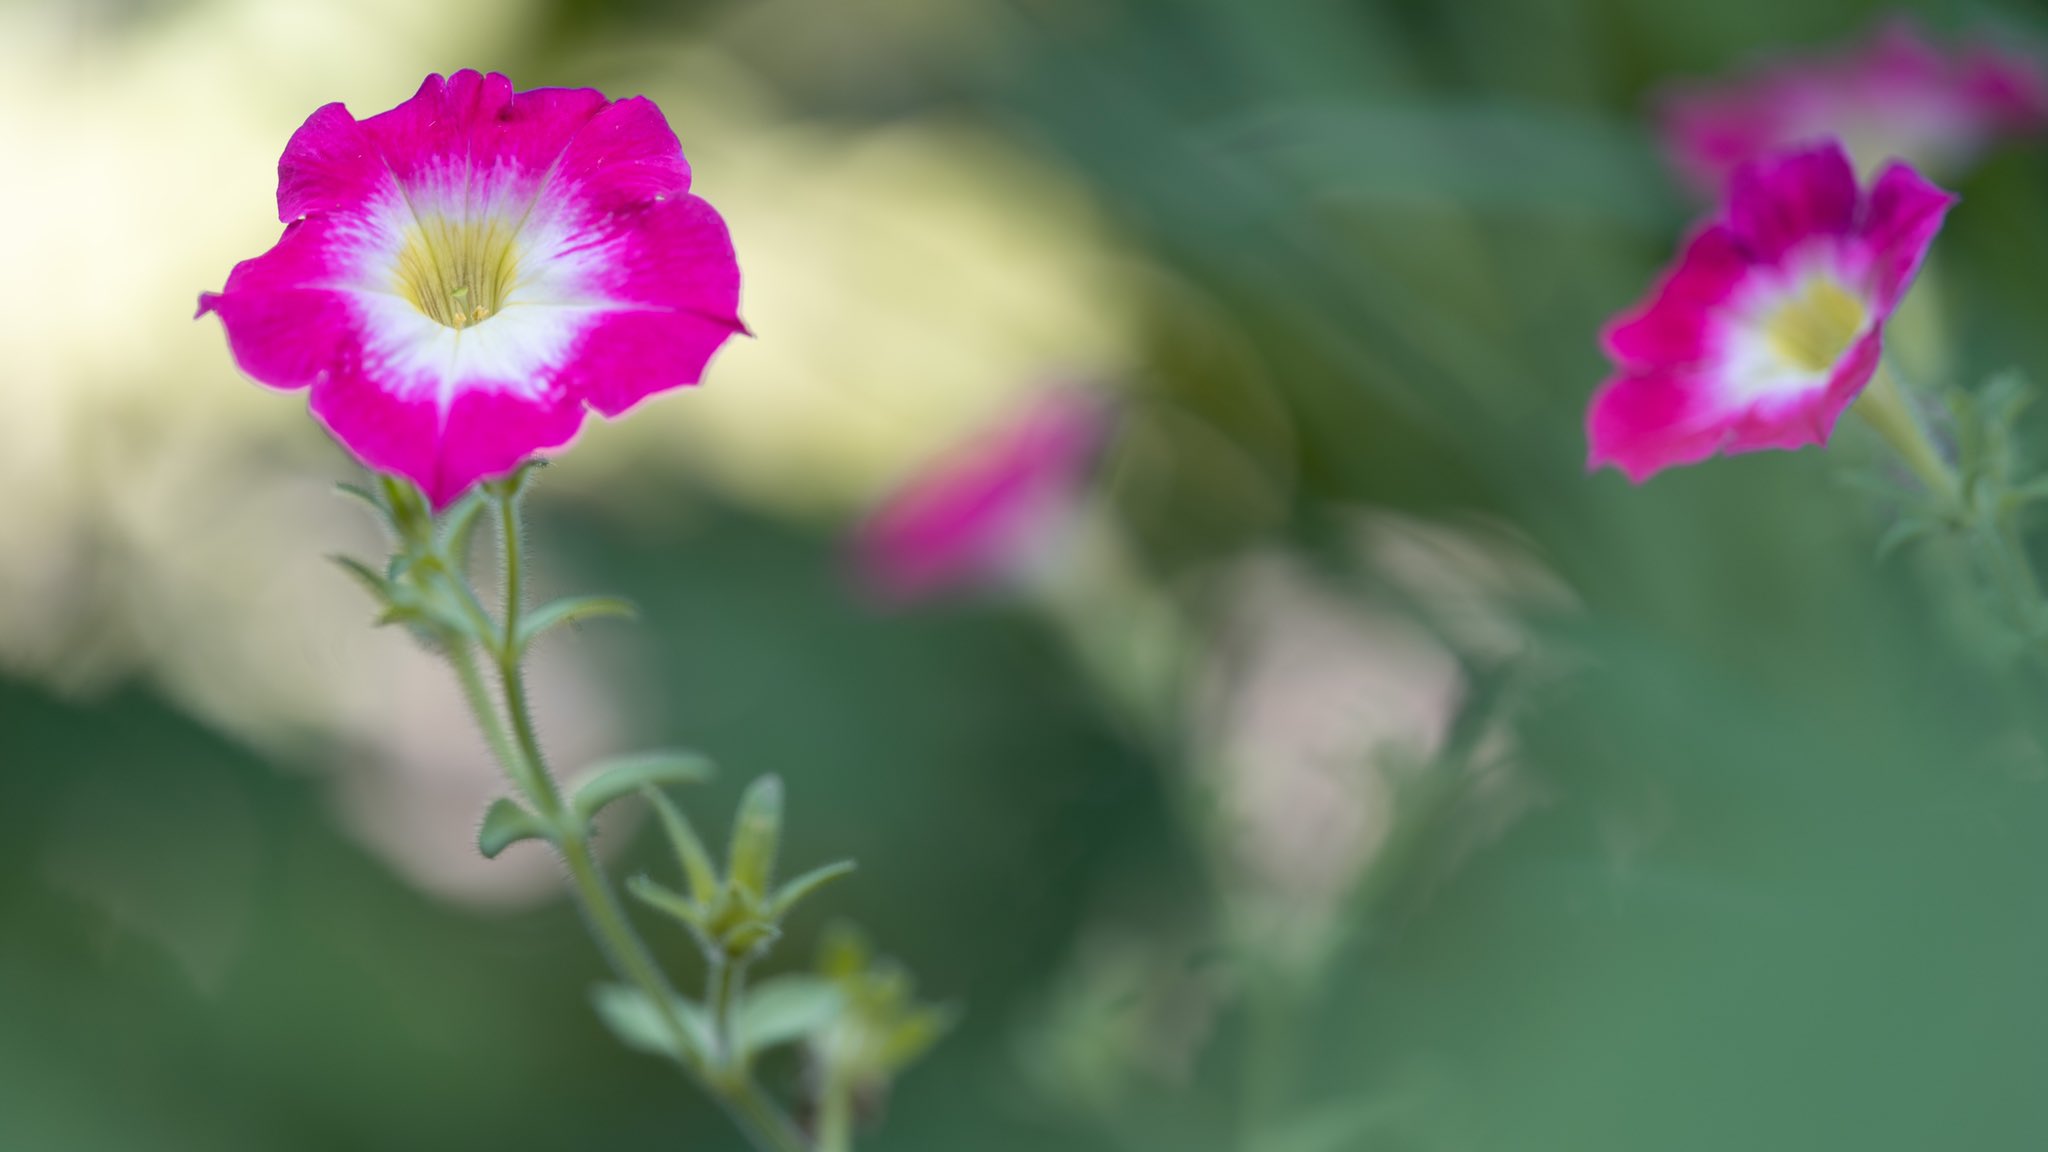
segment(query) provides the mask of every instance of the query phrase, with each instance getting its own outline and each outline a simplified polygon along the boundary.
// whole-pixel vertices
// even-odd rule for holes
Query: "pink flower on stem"
[[[1663,469],[1714,455],[1825,443],[1838,419],[1870,381],[1881,359],[1884,324],[1903,298],[1954,199],[1900,162],[1888,165],[1863,192],[1841,145],[1832,142],[1755,162],[1735,172],[1724,212],[1695,233],[1652,298],[1608,328],[1604,344],[1617,369],[1596,394],[1588,414],[1589,466],[1614,465],[1638,482]]]
[[[915,600],[966,584],[1024,576],[1062,547],[1064,534],[1077,517],[1083,483],[1108,430],[1110,413],[1104,400],[1088,392],[1062,388],[1034,398],[983,438],[968,444],[911,479],[863,524],[856,542],[857,559],[868,584],[887,599]]]
[[[1681,173],[1704,193],[1717,196],[1737,167],[1787,147],[1833,137],[1845,141],[1860,169],[1866,172],[1895,157],[1942,176],[1960,173],[2000,136],[2036,133],[2048,126],[2048,75],[2033,56],[1978,43],[1950,54],[1927,40],[1911,22],[1897,18],[1883,25],[1867,42],[1840,56],[1778,60],[1727,84],[1679,87],[1661,100],[1660,117],[1665,144]]]
[[[412,99],[360,122],[338,103],[318,109],[291,138],[279,163],[278,212],[288,227],[273,249],[234,268],[222,292],[202,294],[199,312],[220,315],[239,367],[263,384],[286,390],[308,388],[311,411],[367,466],[411,478],[442,508],[479,480],[508,473],[529,457],[572,440],[588,407],[614,417],[651,394],[697,382],[714,350],[743,326],[736,315],[740,276],[726,227],[714,208],[689,192],[690,170],[662,113],[644,97],[613,102],[590,88],[515,91],[505,76],[463,72],[429,77]]]

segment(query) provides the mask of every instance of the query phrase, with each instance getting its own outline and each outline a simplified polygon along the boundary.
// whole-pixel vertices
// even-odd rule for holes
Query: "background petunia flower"
[[[857,559],[868,587],[890,600],[912,600],[976,582],[1027,578],[1040,564],[1055,562],[1078,516],[1083,483],[1108,431],[1111,414],[1104,398],[1080,389],[1058,388],[1032,398],[979,439],[963,446],[911,478],[863,524],[856,541]]]
[[[1970,44],[1951,52],[1930,42],[1909,20],[1895,19],[1881,26],[1867,41],[1837,55],[1777,60],[1723,84],[1674,87],[1659,102],[1660,129],[1668,152],[1682,175],[1707,195],[1717,196],[1740,165],[1788,147],[1834,137],[1843,141],[1862,173],[1894,157],[1941,177],[1959,176],[2000,136],[2037,133],[2048,126],[2048,75],[2035,57],[1987,44]]]
[[[1609,327],[1604,344],[1617,369],[1595,396],[1588,415],[1589,466],[1614,465],[1639,482],[1657,471],[1714,455],[1822,443],[1879,366],[1885,324],[1907,290],[1954,198],[1902,163],[1889,164],[1863,192],[1842,146],[1831,142],[1758,161],[1735,172],[1724,212],[1695,233],[1653,297]]]
[[[697,382],[716,348],[743,327],[736,314],[740,275],[726,227],[714,209],[689,191],[690,171],[663,114],[643,97],[614,102],[590,88],[515,91],[505,76],[464,71],[427,79],[413,99],[359,122],[339,103],[322,107],[293,135],[279,163],[278,208],[286,233],[268,253],[237,265],[220,294],[203,294],[199,312],[220,315],[239,366],[259,382],[281,389],[309,388],[311,411],[367,466],[411,478],[441,507],[479,480],[506,473],[533,454],[568,443],[590,408],[614,417],[652,393]]]

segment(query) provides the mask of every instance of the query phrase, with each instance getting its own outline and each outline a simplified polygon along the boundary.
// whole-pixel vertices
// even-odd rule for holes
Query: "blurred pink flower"
[[[894,494],[863,524],[856,542],[857,560],[868,585],[887,599],[915,600],[963,585],[1021,577],[1059,550],[1078,510],[1082,485],[1108,429],[1110,411],[1103,398],[1081,389],[1060,388],[1035,396],[985,435],[924,469]]]
[[[1654,296],[1608,328],[1604,344],[1617,369],[1597,393],[1588,412],[1589,468],[1612,463],[1638,482],[1660,470],[1714,455],[1825,443],[1839,417],[1868,384],[1880,361],[1884,326],[1910,285],[1954,198],[1900,162],[1888,164],[1865,193],[1839,143],[1830,142],[1751,163],[1734,173],[1725,210],[1694,234]]]
[[[411,478],[441,507],[479,480],[508,472],[536,452],[565,445],[579,430],[586,406],[614,417],[650,394],[697,382],[714,350],[743,326],[736,315],[740,276],[725,225],[715,210],[689,192],[690,170],[662,113],[643,97],[614,102],[592,89],[540,89],[516,93],[505,76],[466,71],[428,78],[414,97],[390,111],[358,121],[339,102],[318,109],[291,138],[280,161],[278,203],[285,234],[269,252],[237,265],[220,294],[202,294],[199,312],[220,315],[239,366],[260,382],[279,389],[310,388],[310,409],[365,465]]]
[[[1724,84],[1676,86],[1660,100],[1659,117],[1666,146],[1681,173],[1707,195],[1718,196],[1739,166],[1787,147],[1833,137],[1844,140],[1860,170],[1867,172],[1886,160],[1898,158],[1943,177],[1965,170],[1999,136],[2038,132],[2048,125],[2048,75],[2034,57],[1988,44],[1974,43],[1951,53],[1929,42],[1912,22],[1899,17],[1884,24],[1865,43],[1837,56],[1776,60]]]

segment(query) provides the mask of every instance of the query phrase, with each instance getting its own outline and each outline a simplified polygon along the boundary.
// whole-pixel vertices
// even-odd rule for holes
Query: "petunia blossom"
[[[1895,157],[1940,176],[1959,175],[2001,136],[2032,134],[2048,128],[2048,77],[2037,58],[2004,48],[1976,42],[1950,52],[1930,42],[1911,22],[1896,18],[1880,27],[1867,41],[1837,56],[1775,60],[1724,84],[1674,87],[1660,102],[1659,120],[1666,147],[1680,173],[1707,195],[1719,195],[1733,171],[1742,164],[1788,147],[1834,137],[1844,141],[1861,172]]]
[[[1695,462],[1717,453],[1824,444],[1840,416],[1869,383],[1882,355],[1884,326],[1906,292],[1955,198],[1901,163],[1888,164],[1863,191],[1841,145],[1832,142],[1757,161],[1735,172],[1724,211],[1693,235],[1657,291],[1607,330],[1604,346],[1617,367],[1592,401],[1587,420],[1591,468],[1611,463],[1638,482],[1667,467]]]
[[[1110,414],[1104,400],[1091,392],[1061,387],[1035,397],[981,437],[915,475],[866,521],[856,539],[857,560],[868,585],[887,599],[901,601],[921,598],[963,585],[1028,576],[1035,566],[1060,551],[1065,530],[1076,522],[1084,481],[1108,430]]]
[[[661,111],[644,97],[613,101],[591,88],[515,91],[505,76],[465,71],[428,78],[411,100],[359,121],[339,102],[318,109],[291,138],[279,163],[278,207],[285,234],[270,251],[236,266],[221,293],[202,294],[199,312],[219,314],[240,368],[263,384],[284,390],[308,389],[311,412],[367,466],[413,479],[439,508],[473,485],[572,439],[589,409],[614,417],[651,394],[697,382],[718,346],[744,328],[737,316],[739,272],[726,226],[714,208],[690,192],[691,171]]]

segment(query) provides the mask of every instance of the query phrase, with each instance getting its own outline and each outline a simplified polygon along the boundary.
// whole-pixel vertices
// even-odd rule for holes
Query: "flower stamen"
[[[1829,372],[1869,322],[1869,309],[1860,297],[1830,277],[1813,276],[1774,308],[1762,325],[1766,341],[1785,363],[1808,375]]]
[[[517,230],[493,215],[471,220],[429,215],[406,230],[394,267],[396,290],[426,316],[444,326],[460,330],[481,323],[501,310],[518,277],[520,255]]]

